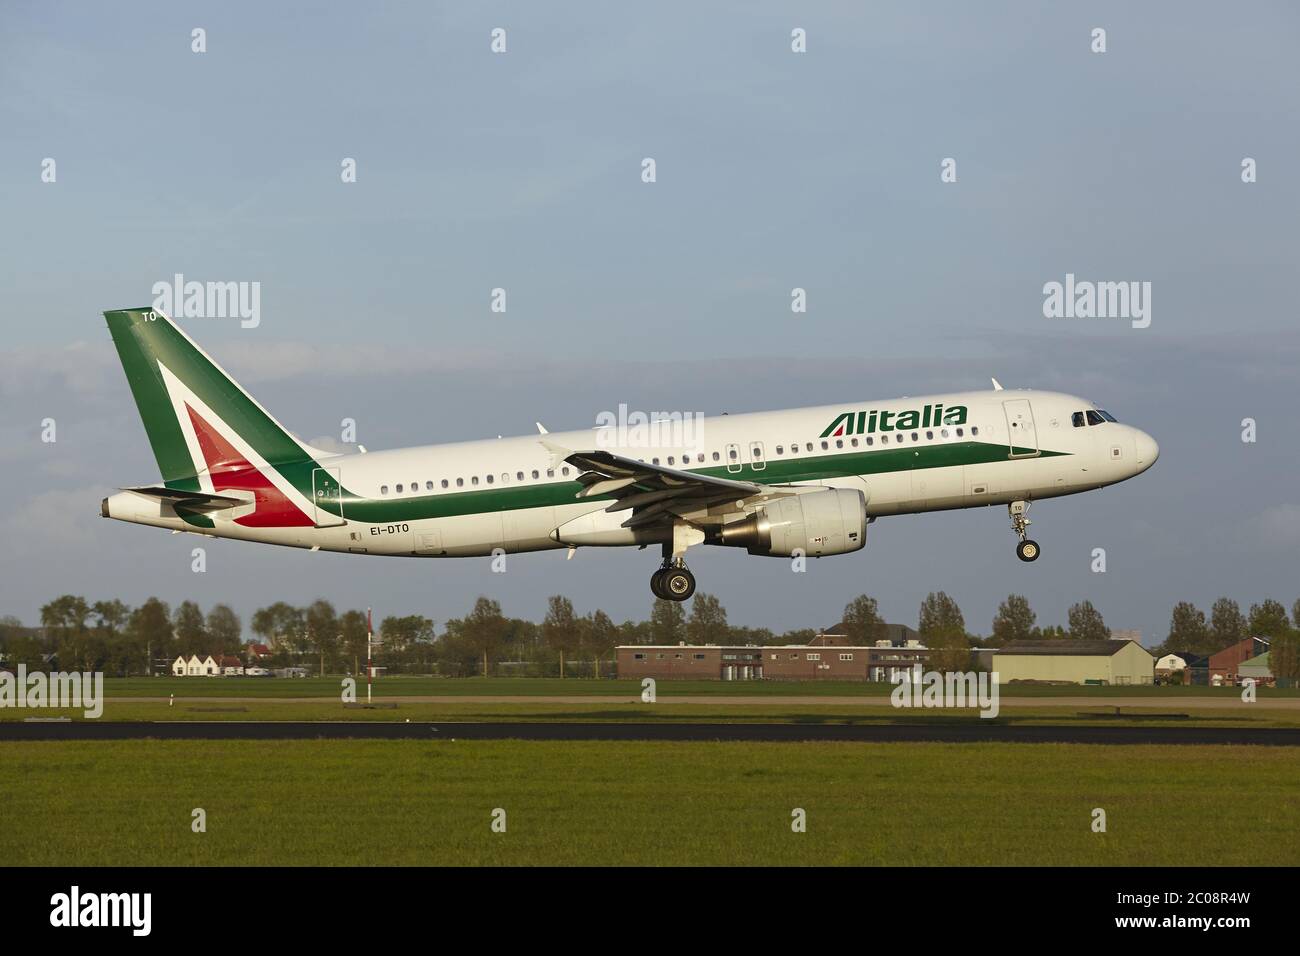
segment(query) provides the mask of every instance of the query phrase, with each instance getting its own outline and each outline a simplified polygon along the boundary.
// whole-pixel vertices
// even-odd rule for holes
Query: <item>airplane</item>
[[[1026,535],[1032,502],[1102,488],[1146,472],[1160,455],[1156,440],[1083,399],[1058,392],[1001,388],[911,398],[710,417],[693,429],[603,427],[526,436],[344,454],[310,446],[290,433],[167,316],[147,306],[103,313],[159,467],[162,483],[122,488],[101,501],[101,516],[181,532],[341,553],[422,557],[468,557],[562,549],[660,545],[662,562],[651,578],[651,593],[664,600],[686,601],[697,585],[684,559],[689,548],[704,545],[745,548],[748,554],[792,559],[846,554],[865,547],[868,525],[879,517],[1006,504],[1021,561],[1036,561],[1041,547]]]

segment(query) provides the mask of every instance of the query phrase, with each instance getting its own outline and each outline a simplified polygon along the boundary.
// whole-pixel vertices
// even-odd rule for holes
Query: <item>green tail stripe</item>
[[[182,333],[171,321],[147,307],[104,312],[107,322],[165,483],[171,487],[198,489],[196,470],[158,367],[162,363],[301,492],[310,497],[312,470],[318,465],[290,435]]]

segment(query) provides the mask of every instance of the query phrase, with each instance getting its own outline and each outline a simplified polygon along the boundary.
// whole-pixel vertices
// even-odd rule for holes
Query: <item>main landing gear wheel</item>
[[[660,568],[652,574],[650,585],[654,596],[661,599],[669,599],[663,588],[663,577],[670,568]]]
[[[663,575],[660,579],[660,586],[666,599],[679,602],[689,599],[696,590],[696,582],[692,573],[684,567],[674,567],[662,570]]]
[[[1039,545],[1034,541],[1026,539],[1022,541],[1017,545],[1016,552],[1019,559],[1025,562],[1031,562],[1036,560],[1040,553]]]

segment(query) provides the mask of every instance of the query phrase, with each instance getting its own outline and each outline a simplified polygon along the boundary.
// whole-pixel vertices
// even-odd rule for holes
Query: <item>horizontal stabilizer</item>
[[[162,499],[173,505],[180,505],[191,510],[219,510],[249,503],[245,499],[195,491],[158,486],[125,487],[122,490],[151,497]]]

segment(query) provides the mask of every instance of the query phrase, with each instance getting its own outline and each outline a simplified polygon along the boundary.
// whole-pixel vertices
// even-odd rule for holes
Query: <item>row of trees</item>
[[[1179,602],[1173,609],[1168,637],[1161,646],[1162,651],[1184,651],[1206,656],[1234,645],[1249,636],[1273,639],[1285,638],[1294,628],[1300,628],[1300,599],[1294,603],[1290,620],[1284,606],[1278,601],[1267,599],[1250,607],[1248,615],[1243,615],[1237,602],[1222,596],[1212,604],[1209,616],[1190,602]]]
[[[420,615],[384,617],[379,626],[379,663],[391,670],[458,674],[489,673],[513,667],[515,673],[570,673],[573,666],[596,673],[619,644],[807,644],[817,632],[811,628],[783,632],[729,625],[725,608],[715,596],[700,591],[688,605],[656,599],[647,620],[616,623],[601,609],[579,616],[568,597],[552,596],[542,623],[504,616],[498,603],[481,596],[466,616],[447,620],[440,635],[433,620]],[[7,664],[98,670],[113,674],[141,674],[182,654],[243,655],[242,620],[225,604],[214,604],[206,613],[192,600],[172,607],[154,596],[133,610],[118,600],[90,602],[76,595],[63,595],[41,608],[41,630],[25,628],[13,618],[0,619],[0,655]],[[270,666],[307,666],[319,673],[362,673],[368,632],[367,612],[354,608],[340,611],[323,598],[301,607],[278,601],[253,613],[249,628],[272,650]],[[959,604],[941,590],[927,595],[918,609],[917,628],[924,643],[935,651],[936,666],[964,667],[972,646],[1000,646],[1013,641],[1053,639],[1103,640],[1111,634],[1100,612],[1087,600],[1069,607],[1066,626],[1040,626],[1026,597],[1012,593],[999,606],[987,638],[968,633]],[[1159,649],[1211,654],[1252,634],[1274,640],[1274,663],[1285,667],[1300,612],[1298,600],[1290,618],[1282,604],[1271,599],[1251,606],[1247,615],[1229,598],[1218,599],[1207,616],[1189,602],[1174,607],[1169,635]],[[877,600],[865,594],[852,599],[844,609],[842,624],[853,644],[872,644],[888,635]]]
[[[50,661],[65,670],[100,670],[116,674],[147,673],[150,660],[191,653],[240,654],[243,648],[241,619],[227,604],[216,604],[205,614],[194,601],[184,601],[173,610],[165,602],[153,597],[134,609],[115,599],[90,603],[80,596],[64,595],[41,607],[41,630],[26,628],[12,616],[0,620],[0,652],[7,663],[41,667]]]

